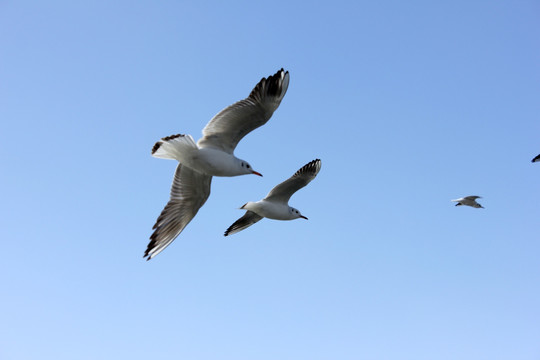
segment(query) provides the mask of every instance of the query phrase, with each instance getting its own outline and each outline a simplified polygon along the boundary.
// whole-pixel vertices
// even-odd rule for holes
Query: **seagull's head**
[[[242,160],[239,160],[238,165],[239,170],[241,175],[246,174],[252,174],[257,175],[263,177],[261,176],[263,175],[258,172],[253,170],[252,166],[246,161]]]
[[[289,212],[291,216],[291,220],[292,219],[302,218],[308,220],[308,218],[302,215],[299,210],[295,209],[296,208],[289,207]]]

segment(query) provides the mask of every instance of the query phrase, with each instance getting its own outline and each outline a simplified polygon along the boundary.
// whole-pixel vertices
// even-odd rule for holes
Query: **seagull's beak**
[[[299,216],[302,218],[308,220],[308,218],[302,215]]]
[[[252,174],[254,174],[262,177],[263,175],[258,172],[254,171],[252,171]]]

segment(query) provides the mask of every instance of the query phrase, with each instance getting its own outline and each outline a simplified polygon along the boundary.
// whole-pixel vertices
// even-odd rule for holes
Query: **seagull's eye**
[[[248,170],[250,167],[250,165],[247,165]]]

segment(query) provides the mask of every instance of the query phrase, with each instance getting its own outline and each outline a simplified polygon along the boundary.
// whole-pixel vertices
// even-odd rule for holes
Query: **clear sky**
[[[540,358],[540,165],[529,161],[540,152],[540,4],[536,1],[334,1],[323,3],[300,1],[5,1],[0,1],[0,160],[2,260],[0,264],[0,358],[5,360],[140,359],[253,360],[536,359]],[[198,139],[204,126],[221,109],[247,96],[256,82],[283,67],[290,72],[290,87],[280,107],[269,122],[244,138],[234,152],[264,175],[213,179],[211,198],[173,244],[149,263],[142,258],[152,226],[168,199],[176,162],[151,158],[150,149],[160,137],[184,132]],[[261,199],[274,186],[317,157],[323,161],[319,177],[293,196],[290,203],[310,219],[285,222],[265,219],[238,234],[224,238],[223,231],[243,214],[241,204]],[[477,194],[484,209],[454,206],[450,199]]]

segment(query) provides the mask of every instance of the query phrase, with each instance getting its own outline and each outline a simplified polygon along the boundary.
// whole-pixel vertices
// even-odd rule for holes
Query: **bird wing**
[[[237,102],[224,109],[212,118],[202,131],[203,136],[197,143],[200,148],[209,147],[216,148],[226,152],[232,154],[239,141],[250,132],[266,123],[280,104],[288,88],[289,80],[289,72],[280,69],[277,73],[267,78],[262,78],[254,88],[246,99]]]
[[[540,154],[538,155],[537,156],[533,158],[531,162],[540,162]]]
[[[295,174],[285,181],[274,187],[267,195],[264,200],[288,203],[289,199],[295,192],[304,187],[316,177],[321,168],[321,159],[316,159],[303,166]]]
[[[162,211],[153,227],[154,231],[150,237],[150,241],[144,255],[149,260],[165,249],[182,231],[193,218],[209,197],[211,181],[212,177],[204,174],[199,173],[185,166],[179,164],[176,169],[171,189],[170,199]]]
[[[481,198],[481,196],[467,196],[462,199],[474,201],[476,199]]]
[[[263,218],[263,217],[251,211],[247,211],[242,217],[237,220],[225,231],[224,236],[232,235],[245,229],[254,224]]]

